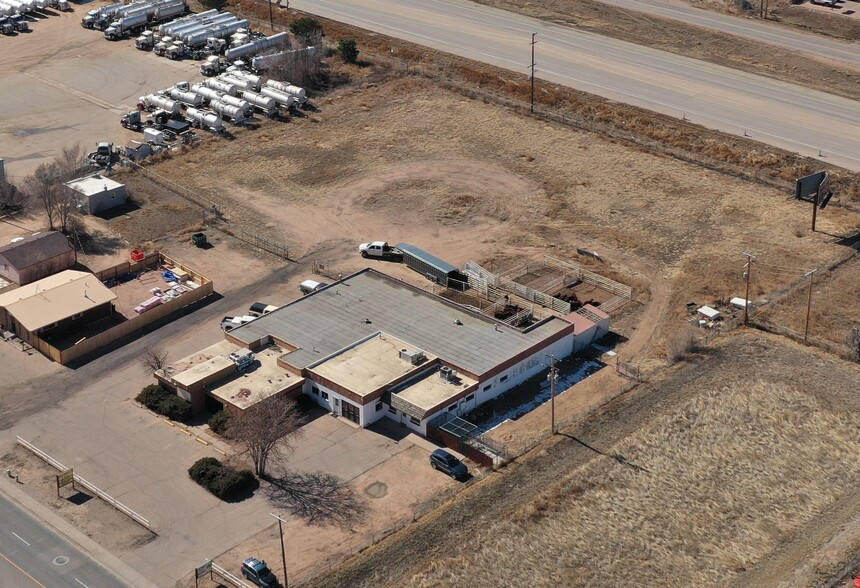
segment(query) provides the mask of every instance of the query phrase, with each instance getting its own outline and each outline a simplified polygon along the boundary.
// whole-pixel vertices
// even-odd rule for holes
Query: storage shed
[[[76,263],[76,254],[64,234],[54,231],[36,233],[23,238],[17,239],[13,243],[0,247],[0,276],[19,285],[24,285],[68,269]]]
[[[403,253],[403,263],[409,267],[442,285],[454,289],[466,289],[468,285],[468,278],[455,266],[413,245],[406,243],[401,243],[395,246]]]
[[[125,185],[95,173],[94,175],[70,181],[64,185],[74,192],[78,201],[78,209],[85,214],[95,214],[125,204],[127,196],[127,191]]]

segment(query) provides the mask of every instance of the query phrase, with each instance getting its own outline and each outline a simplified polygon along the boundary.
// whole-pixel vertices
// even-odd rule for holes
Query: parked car
[[[252,557],[244,560],[241,569],[242,575],[256,585],[262,588],[276,588],[280,585],[276,577],[267,566],[265,561],[258,560],[257,558]]]
[[[432,468],[443,472],[457,480],[463,480],[467,478],[469,474],[468,467],[457,458],[443,449],[436,449],[430,456],[430,463]]]

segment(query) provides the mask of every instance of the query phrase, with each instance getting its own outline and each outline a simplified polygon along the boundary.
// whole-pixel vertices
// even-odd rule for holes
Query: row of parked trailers
[[[25,15],[29,13],[35,13],[40,12],[46,9],[55,8],[61,10],[70,10],[70,6],[67,0],[0,0],[0,16]]]
[[[68,0],[0,0],[0,33],[8,35],[30,30],[28,19],[31,14],[45,14],[45,10],[53,8],[64,11],[72,10]]]
[[[256,112],[271,116],[307,102],[305,89],[283,82],[268,79],[264,84],[261,77],[238,68],[233,68],[224,74],[193,85],[183,82],[159,92],[140,97],[139,109],[164,111],[174,116],[183,115],[198,127],[220,132],[224,130],[223,120],[227,119],[236,124],[242,124]]]

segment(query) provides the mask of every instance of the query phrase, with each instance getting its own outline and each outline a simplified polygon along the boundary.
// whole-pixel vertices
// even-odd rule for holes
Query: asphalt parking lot
[[[80,142],[89,152],[97,141],[108,140],[120,145],[143,137],[122,128],[119,123],[120,115],[135,107],[140,96],[183,80],[200,78],[195,61],[175,62],[135,49],[131,39],[111,42],[104,39],[101,32],[82,28],[79,21],[88,9],[103,3],[87,4],[73,4],[74,12],[58,13],[34,23],[31,33],[2,39],[0,54],[0,95],[4,101],[0,113],[0,156],[6,160],[7,173],[14,181],[31,173],[38,164],[53,158],[62,147]]]

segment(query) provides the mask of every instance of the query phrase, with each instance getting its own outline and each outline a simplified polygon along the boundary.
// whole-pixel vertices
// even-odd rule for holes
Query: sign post
[[[69,469],[62,472],[56,476],[57,486],[57,493],[58,499],[60,496],[60,489],[65,486],[72,485],[73,490],[76,490],[75,486],[73,469]]]

